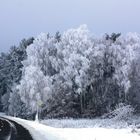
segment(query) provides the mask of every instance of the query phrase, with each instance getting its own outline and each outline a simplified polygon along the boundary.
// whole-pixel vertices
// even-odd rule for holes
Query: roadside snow
[[[36,122],[23,120],[18,118],[8,117],[8,118],[13,120],[17,122],[22,125],[29,130],[34,139],[35,140],[113,140],[126,140],[124,139],[131,140],[140,140],[140,134],[137,129],[137,131],[133,131],[133,134],[131,128],[122,129],[102,128],[97,127],[91,128],[55,128],[43,125]]]
[[[96,127],[97,129],[97,127],[108,128],[120,129],[121,128],[133,128],[133,121],[131,124],[125,121],[120,121],[108,119],[48,119],[46,120],[42,120],[41,123],[46,125],[49,126],[57,128],[92,128]]]

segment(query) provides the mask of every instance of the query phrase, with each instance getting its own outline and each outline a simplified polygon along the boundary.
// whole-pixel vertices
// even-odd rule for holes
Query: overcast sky
[[[120,32],[124,34],[128,32],[136,32],[140,33],[140,0],[0,0],[0,51],[7,51],[13,44],[17,45],[21,39],[26,38],[33,36],[37,36],[40,32],[49,32],[53,34],[57,31],[63,32],[65,30],[72,27],[77,27],[81,24],[87,24],[90,30],[95,34],[99,35],[103,33]]]

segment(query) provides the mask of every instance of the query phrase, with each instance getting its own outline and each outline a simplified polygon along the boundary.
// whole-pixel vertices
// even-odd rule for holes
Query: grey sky
[[[124,33],[129,32],[140,32],[140,0],[0,0],[0,51],[7,51],[11,45],[17,45],[21,39],[26,38],[33,36],[37,36],[41,32],[49,32],[53,34],[57,31],[63,32],[65,30],[72,27],[76,27],[82,24],[87,24],[89,28],[93,33],[98,35],[103,33],[120,32]]]

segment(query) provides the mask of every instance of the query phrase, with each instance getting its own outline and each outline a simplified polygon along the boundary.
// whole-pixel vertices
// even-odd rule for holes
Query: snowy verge
[[[111,119],[45,119],[47,120],[42,120],[41,123],[45,125],[57,128],[93,128],[97,127],[108,128],[120,129],[127,128],[132,128],[134,127],[134,123],[132,121],[131,123],[126,121],[119,121]]]
[[[43,125],[36,122],[24,120],[22,119],[11,117],[4,116],[10,119],[15,121],[23,126],[27,129],[28,129],[32,136],[33,136],[34,140],[112,140],[113,137],[113,140],[125,140],[123,139],[132,140],[139,140],[140,138],[140,136],[138,132],[133,132],[132,134],[132,130],[131,128],[121,129],[115,129],[109,128],[111,129],[105,128],[101,128],[97,127],[91,128],[66,128],[68,129],[60,128],[55,128]]]

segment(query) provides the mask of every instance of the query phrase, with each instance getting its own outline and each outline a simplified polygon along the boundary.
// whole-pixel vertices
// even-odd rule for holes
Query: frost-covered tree
[[[131,65],[131,69],[129,73],[130,87],[128,91],[127,97],[128,103],[132,105],[135,109],[135,111],[139,113],[140,111],[139,109],[140,105],[140,83],[139,85],[140,81],[140,55],[139,57],[140,50],[136,51],[138,52],[138,54],[136,58],[137,59],[134,59]]]
[[[0,87],[0,93],[2,97],[2,101],[3,111],[8,112],[9,98],[8,98],[10,94],[12,91],[13,86],[15,83],[18,84],[21,78],[22,73],[21,69],[23,66],[21,62],[26,58],[26,47],[32,43],[33,42],[33,38],[29,38],[31,39],[25,40],[25,39],[21,41],[20,45],[17,47],[13,46],[8,53],[2,53],[0,57],[0,80],[1,78]]]
[[[29,119],[31,114],[29,108],[27,108],[23,102],[22,102],[19,94],[17,93],[19,92],[17,88],[16,89],[16,84],[14,87],[13,85],[12,93],[11,91],[10,95],[8,103],[9,102],[8,110],[8,114],[13,116],[18,117],[16,116],[23,118],[28,118]]]
[[[138,34],[134,33],[130,33],[125,36],[118,34],[113,33],[111,36],[107,35],[97,38],[91,35],[86,25],[83,25],[76,29],[70,29],[65,32],[61,36],[58,32],[55,36],[51,36],[43,33],[36,38],[32,44],[28,46],[26,50],[27,54],[27,59],[22,62],[23,66],[22,73],[22,78],[18,87],[19,92],[17,93],[20,95],[21,101],[25,103],[27,107],[31,109],[33,113],[37,111],[37,107],[41,109],[40,111],[44,117],[89,117],[98,116],[111,111],[111,110],[115,109],[116,105],[120,103],[128,103],[128,98],[135,94],[134,91],[131,95],[130,89],[135,86],[131,77],[135,78],[132,71],[133,63],[134,62],[134,66],[138,68],[136,61],[138,57],[138,51],[140,47],[140,38]],[[136,102],[133,99],[132,102]]]
[[[131,69],[131,64],[134,59],[135,59],[138,46],[137,44],[139,39],[137,36],[138,40],[134,42],[135,34],[128,34],[128,35],[117,38],[115,42],[112,42],[112,39],[107,39],[103,37],[103,38],[96,41],[96,44],[94,48],[96,53],[93,53],[92,56],[91,66],[89,70],[89,77],[93,77],[91,81],[91,85],[88,88],[91,98],[90,104],[92,104],[92,111],[94,107],[97,112],[97,109],[100,116],[103,112],[107,112],[112,109],[120,102],[127,102],[127,93],[130,86],[129,73]],[[132,44],[131,46],[129,45]]]
[[[35,112],[45,104],[46,104],[47,100],[51,93],[51,87],[54,77],[54,75],[58,73],[59,72],[59,68],[60,66],[56,56],[57,52],[57,50],[55,46],[56,42],[56,39],[53,37],[48,37],[48,35],[44,34],[39,35],[34,41],[32,45],[28,46],[27,51],[27,58],[23,63],[24,66],[22,74],[22,78],[18,87],[20,96],[21,96],[21,100],[33,111],[31,112]]]
[[[36,112],[38,108],[39,109],[42,105],[44,103],[46,103],[46,98],[48,91],[49,93],[48,81],[50,81],[46,78],[48,77],[44,77],[43,73],[38,69],[32,66],[31,66],[27,68],[25,68],[25,74],[26,72],[25,76],[23,75],[24,76],[20,82],[20,85],[18,86],[20,97],[21,95],[21,99],[26,105],[26,106],[32,110],[32,113]]]
[[[64,70],[62,70],[61,74],[65,80],[66,81],[65,84],[69,86],[71,89],[70,93],[68,94],[75,94],[72,96],[76,95],[76,97],[79,97],[81,112],[83,112],[85,97],[84,92],[85,94],[85,88],[88,83],[87,74],[87,69],[88,71],[90,61],[89,56],[90,52],[93,48],[93,45],[91,36],[89,31],[86,25],[83,25],[76,29],[71,29],[65,32],[62,36],[62,40],[60,44],[59,50],[62,54],[65,66],[64,65]]]

